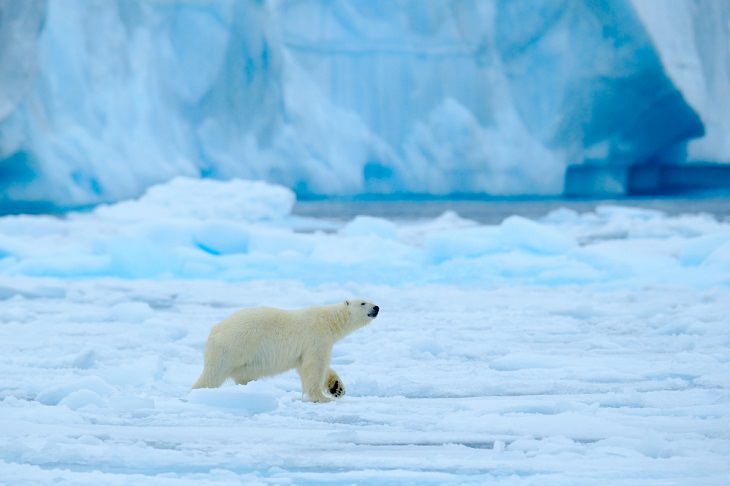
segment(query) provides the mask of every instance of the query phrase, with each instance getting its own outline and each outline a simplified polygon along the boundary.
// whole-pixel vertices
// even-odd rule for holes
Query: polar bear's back
[[[212,328],[209,339],[222,343],[235,343],[239,345],[246,343],[257,345],[264,341],[286,336],[288,340],[301,332],[302,323],[293,312],[269,307],[255,307],[238,311],[226,318]]]
[[[312,334],[306,331],[307,323],[302,317],[301,311],[291,311],[267,307],[258,307],[239,310],[213,327],[210,334],[206,348],[206,360],[218,361],[226,368],[244,365],[255,368],[271,370],[272,374],[294,367],[301,356],[307,341],[312,338]]]

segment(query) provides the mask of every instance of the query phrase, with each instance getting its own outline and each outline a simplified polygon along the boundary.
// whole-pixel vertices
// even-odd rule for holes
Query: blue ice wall
[[[496,23],[497,45],[509,83],[511,96],[520,115],[532,133],[553,150],[559,150],[567,154],[569,163],[592,162],[627,165],[655,158],[668,162],[683,158],[682,148],[685,141],[704,135],[703,123],[665,73],[658,54],[629,1],[623,0],[577,2],[570,0],[555,0],[540,3],[529,0],[499,0]]]
[[[323,1],[315,0],[183,2],[52,0],[0,0],[0,206],[4,212],[76,207],[137,196],[150,185],[178,175],[262,179],[292,187],[299,195],[416,194],[475,194],[510,195],[562,193],[566,166],[583,163],[625,165],[648,160],[664,162],[682,160],[686,141],[703,134],[703,122],[665,71],[661,54],[629,1],[519,0],[417,0]]]

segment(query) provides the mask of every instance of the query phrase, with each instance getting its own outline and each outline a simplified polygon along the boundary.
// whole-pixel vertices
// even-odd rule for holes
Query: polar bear
[[[285,310],[267,307],[250,308],[236,312],[213,327],[209,335],[205,349],[204,368],[193,388],[217,388],[230,376],[236,383],[242,385],[259,378],[279,374],[294,368],[298,371],[303,390],[313,402],[326,402],[332,400],[322,392],[325,388],[331,396],[339,398],[345,393],[343,382],[335,371],[330,368],[331,353],[334,343],[357,329],[366,325],[379,314],[379,306],[364,300],[348,300],[340,304],[312,307],[295,310]]]

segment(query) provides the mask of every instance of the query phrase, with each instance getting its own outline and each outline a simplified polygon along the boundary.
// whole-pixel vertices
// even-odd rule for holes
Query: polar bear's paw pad
[[[345,390],[344,386],[340,380],[335,379],[330,382],[328,386],[329,393],[333,396],[337,398],[344,396]]]

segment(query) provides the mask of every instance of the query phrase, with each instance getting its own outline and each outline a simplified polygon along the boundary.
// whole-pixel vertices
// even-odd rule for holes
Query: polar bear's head
[[[350,316],[350,321],[357,326],[362,326],[367,324],[378,315],[380,307],[366,300],[354,299],[345,301],[346,308],[348,309]]]

